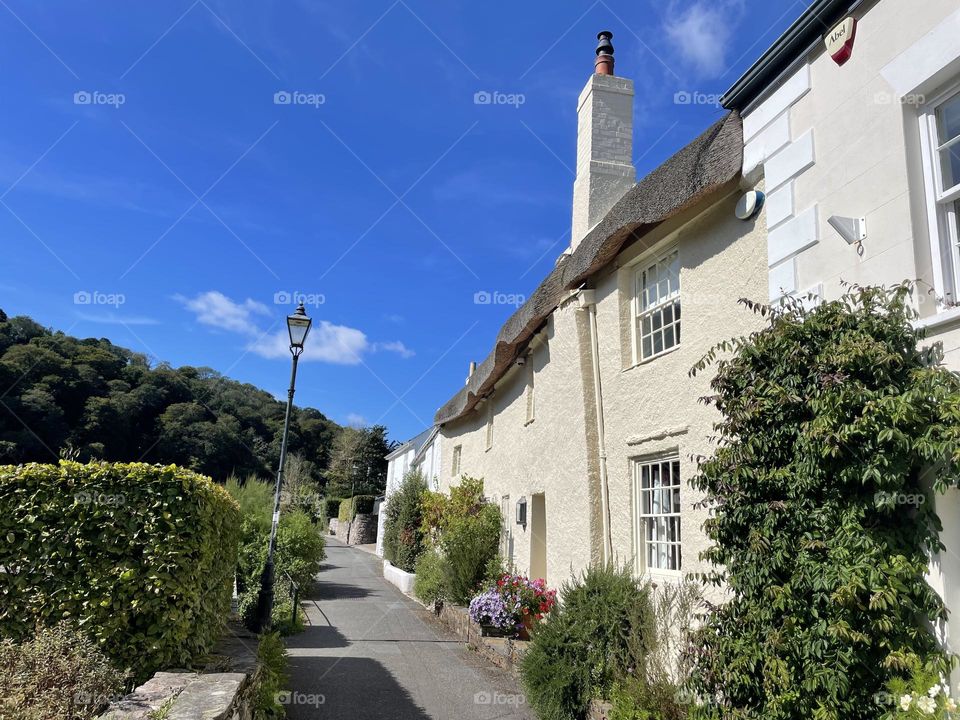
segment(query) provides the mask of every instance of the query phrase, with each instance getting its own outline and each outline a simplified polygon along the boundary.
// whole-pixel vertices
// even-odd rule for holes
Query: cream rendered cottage
[[[464,474],[484,478],[486,495],[501,505],[505,519],[502,551],[518,569],[556,585],[592,562],[607,559],[632,564],[639,574],[669,578],[700,569],[698,556],[706,541],[701,529],[704,515],[693,508],[699,497],[686,483],[696,469],[692,456],[708,454],[714,412],[697,401],[708,392],[708,377],[688,378],[689,368],[716,342],[756,328],[756,318],[736,304],[739,297],[766,299],[768,288],[766,221],[762,216],[743,221],[734,214],[741,195],[742,129],[738,114],[731,112],[645,178],[636,183],[632,157],[633,81],[613,75],[613,50],[608,33],[601,33],[595,71],[579,98],[577,175],[574,187],[572,244],[526,303],[503,326],[488,357],[471,374],[466,383],[435,415],[442,439],[439,487],[446,490]]]
[[[817,0],[724,96],[723,103],[743,116],[745,187],[764,186],[767,192],[766,228],[770,299],[793,293],[812,293],[831,300],[843,292],[842,282],[883,285],[918,280],[922,292],[915,300],[929,342],[942,343],[946,366],[960,372],[960,207],[960,6],[956,0],[877,0],[873,1]],[[946,551],[932,559],[930,578],[954,616],[960,616],[960,492],[952,491],[937,500]],[[960,621],[941,629],[951,651],[960,651]]]

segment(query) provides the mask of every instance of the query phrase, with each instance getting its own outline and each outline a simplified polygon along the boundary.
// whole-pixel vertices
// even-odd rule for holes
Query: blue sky
[[[175,365],[204,365],[285,396],[289,357],[282,335],[294,293],[302,293],[315,323],[298,381],[297,404],[312,405],[340,423],[384,423],[394,439],[406,439],[430,423],[435,410],[462,386],[470,360],[482,361],[513,305],[475,303],[477,292],[512,301],[532,292],[568,243],[576,132],[576,99],[591,71],[597,31],[613,30],[618,74],[636,80],[635,158],[639,176],[646,174],[723,114],[709,96],[723,92],[805,7],[754,0],[488,3],[414,0],[258,3],[221,0],[170,0],[160,3],[0,0],[0,91],[4,100],[0,121],[0,308],[81,337],[101,337]],[[497,103],[477,103],[478,93],[500,93]]]

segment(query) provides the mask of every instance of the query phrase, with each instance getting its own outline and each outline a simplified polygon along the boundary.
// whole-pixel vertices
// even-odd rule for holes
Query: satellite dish
[[[737,218],[744,221],[750,220],[757,216],[762,209],[765,201],[765,194],[759,191],[748,191],[742,196],[737,205],[735,213]]]

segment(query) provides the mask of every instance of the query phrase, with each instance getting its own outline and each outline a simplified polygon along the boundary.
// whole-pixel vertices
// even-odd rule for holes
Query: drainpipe
[[[612,540],[610,526],[609,493],[605,439],[604,418],[599,353],[595,290],[591,289],[582,289],[578,296],[580,308],[587,311],[589,320],[593,377],[595,393],[595,404],[597,423],[597,449],[599,462],[603,543],[603,562],[608,565],[613,559]]]

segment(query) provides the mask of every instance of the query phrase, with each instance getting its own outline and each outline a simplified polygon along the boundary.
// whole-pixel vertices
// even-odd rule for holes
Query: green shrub
[[[407,572],[413,572],[417,560],[424,549],[424,535],[421,527],[422,521],[421,495],[427,490],[427,485],[419,471],[414,470],[407,474],[394,494],[390,496],[386,509],[383,549],[385,558],[393,565]]]
[[[942,601],[925,580],[931,551],[939,550],[938,523],[928,482],[937,492],[957,483],[957,440],[960,435],[960,379],[938,364],[937,353],[919,350],[907,284],[893,288],[856,288],[840,299],[806,311],[798,301],[778,310],[749,305],[769,319],[754,335],[716,347],[693,371],[701,371],[724,350],[734,354],[718,364],[710,400],[722,414],[717,452],[702,464],[693,485],[705,493],[713,513],[704,527],[713,544],[704,556],[719,569],[710,578],[734,589],[733,598],[708,620],[696,644],[699,654],[693,689],[708,701],[696,710],[699,717],[786,720],[797,718],[875,718],[875,699],[892,679],[906,677],[916,663],[948,671],[931,628],[946,617]]]
[[[359,495],[351,498],[344,499],[340,502],[338,512],[338,520],[342,523],[348,523],[353,521],[357,514],[371,514],[377,497],[370,495]]]
[[[418,599],[427,604],[431,604],[444,599],[445,593],[446,562],[442,555],[435,549],[425,551],[417,560],[415,567],[414,593]]]
[[[324,530],[328,529],[330,520],[339,517],[339,507],[342,501],[340,498],[325,497],[322,502],[321,511],[321,524]]]
[[[279,701],[288,680],[287,671],[288,661],[285,647],[278,633],[272,632],[261,636],[257,652],[260,668],[253,700],[253,720],[272,720],[286,716],[284,707]]]
[[[239,507],[220,486],[194,472],[171,466],[60,461],[59,465],[0,466],[0,552],[0,565],[6,569],[3,602],[0,606],[0,635],[20,640],[30,636],[36,624],[52,625],[67,617],[75,620],[119,667],[130,667],[139,681],[158,668],[187,665],[193,656],[207,651],[220,635],[230,611],[240,520]]]
[[[582,718],[592,698],[609,697],[617,678],[632,668],[640,665],[647,650],[643,638],[649,638],[653,616],[649,593],[628,570],[596,566],[588,569],[577,578],[565,584],[560,593],[561,599],[546,621],[536,626],[530,647],[521,662],[521,673],[528,700],[542,720],[567,720]]]
[[[284,634],[291,634],[303,628],[299,621],[291,623],[292,604],[286,573],[300,586],[301,597],[309,591],[325,557],[325,541],[320,529],[313,524],[309,515],[302,510],[292,509],[280,515],[274,561],[275,571],[273,626]],[[244,511],[242,526],[237,577],[238,609],[246,624],[251,625],[254,619],[261,576],[267,556],[273,499],[269,484],[251,477],[242,486],[228,480],[227,489]]]
[[[115,669],[94,641],[70,623],[63,622],[49,627],[37,626],[35,636],[18,644],[8,638],[0,642],[0,718],[7,720],[85,720],[92,717],[113,699],[123,693],[126,677]]]
[[[467,605],[483,584],[487,573],[488,566],[497,555],[501,531],[502,517],[499,507],[487,502],[476,510],[476,514],[448,519],[446,528],[440,536],[440,545],[445,558],[445,592],[452,602]]]

